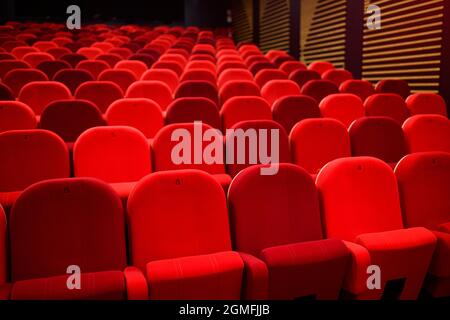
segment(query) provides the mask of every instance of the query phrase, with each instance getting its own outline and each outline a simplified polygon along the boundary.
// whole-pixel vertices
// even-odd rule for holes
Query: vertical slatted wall
[[[260,46],[263,52],[266,52],[273,49],[289,51],[290,47],[290,0],[260,0]]]
[[[253,41],[253,0],[233,0],[232,5],[232,24],[234,37],[236,42],[249,42]]]
[[[373,4],[378,5],[381,9],[381,30],[364,29],[363,56],[363,78],[375,83],[382,79],[390,78],[403,79],[408,81],[413,91],[430,91],[437,92],[439,88],[439,79],[443,22],[443,6],[444,0],[366,0],[366,6]],[[366,13],[366,23],[368,17]]]
[[[303,38],[301,48],[301,59],[307,63],[319,60],[333,62],[337,68],[345,68],[346,18],[347,0],[301,0],[302,10],[302,28],[301,33]],[[360,0],[350,0],[354,2]]]

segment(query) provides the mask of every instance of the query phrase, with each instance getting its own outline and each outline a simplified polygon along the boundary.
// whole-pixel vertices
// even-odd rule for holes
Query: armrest
[[[127,267],[124,271],[124,275],[125,277],[127,294],[128,300],[148,300],[149,295],[148,294],[148,286],[147,281],[144,275],[141,270],[135,267]]]
[[[439,226],[439,231],[447,233],[450,233],[450,222],[443,224]]]
[[[241,258],[244,263],[243,292],[243,299],[248,300],[264,300],[268,299],[268,270],[266,264],[261,260],[251,255],[244,253],[240,253]]]
[[[350,266],[345,277],[344,282],[344,289],[349,292],[356,295],[362,294],[368,290],[367,285],[367,281],[368,277],[367,270],[371,263],[370,255],[368,250],[362,246],[352,242],[343,241],[346,246],[349,250],[351,255]]]

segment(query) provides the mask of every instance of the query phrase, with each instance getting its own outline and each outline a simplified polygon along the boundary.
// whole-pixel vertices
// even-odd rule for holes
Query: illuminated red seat
[[[97,80],[98,77],[101,72],[110,68],[110,66],[104,61],[99,60],[94,61],[90,60],[84,60],[86,61],[81,61],[76,67],[76,69],[81,70],[87,71],[88,72],[93,76],[93,80]]]
[[[170,87],[172,93],[175,92],[176,88],[178,87],[179,81],[178,75],[173,71],[168,69],[148,69],[142,76],[140,80],[160,81],[165,83],[166,84]]]
[[[165,119],[167,124],[182,123],[192,123],[196,121],[200,121],[214,128],[221,129],[221,122],[218,107],[212,100],[202,97],[185,97],[176,99],[168,106]]]
[[[25,85],[21,90],[17,99],[17,100],[22,102],[28,105],[34,111],[36,115],[40,115],[43,111],[47,105],[54,101],[59,100],[71,99],[72,97],[70,91],[64,84],[54,81],[40,81],[36,82],[32,82]]]
[[[253,120],[272,120],[272,116],[271,109],[269,105],[266,100],[260,97],[252,96],[237,96],[231,98],[224,103],[220,112],[221,117],[222,121],[222,126],[224,130],[232,128],[236,124],[242,121]]]
[[[215,85],[207,81],[195,80],[186,80],[178,86],[174,96],[176,99],[184,97],[202,97],[207,98],[214,102],[218,106],[218,94],[217,89]]]
[[[450,120],[446,117],[438,115],[417,115],[410,118],[403,124],[403,128],[410,153],[435,151],[450,152]]]
[[[415,93],[408,97],[406,101],[407,108],[412,116],[422,114],[436,114],[444,116],[447,116],[447,108],[445,100],[440,95],[432,93]]]
[[[123,92],[120,87],[116,84],[112,82],[108,81],[89,81],[85,82],[78,87],[75,93],[75,99],[82,99],[90,101],[96,105],[102,113],[105,113],[110,104],[115,101],[123,98]]]
[[[67,70],[60,70],[54,75],[53,80],[59,82],[63,84],[70,90],[73,95],[79,86],[84,83],[90,81],[94,81],[94,78],[90,72],[83,70],[65,69]]]
[[[322,79],[327,80],[328,80],[334,83],[339,87],[345,81],[353,79],[353,77],[352,73],[347,70],[343,69],[331,69],[333,70],[329,70],[322,74]]]
[[[354,94],[358,96],[364,101],[369,97],[374,94],[375,94],[375,90],[373,86],[369,81],[363,80],[346,80],[341,84],[339,89],[341,93],[345,93]]]
[[[13,130],[22,130],[35,129],[37,125],[36,117],[32,109],[25,104],[18,101],[0,101],[0,133]]]
[[[123,92],[126,92],[129,87],[132,83],[136,82],[137,80],[136,76],[132,71],[124,69],[107,69],[102,72],[98,77],[98,81],[108,81],[112,82],[116,84],[121,88]]]
[[[302,86],[301,91],[302,95],[307,95],[313,98],[320,104],[323,99],[330,95],[339,93],[339,89],[335,84],[330,81],[326,80],[311,80]]]
[[[334,69],[334,65],[332,63],[324,61],[318,61],[311,63],[308,67],[308,69],[316,72],[320,74],[321,76],[326,72],[330,70]]]
[[[409,85],[406,81],[402,80],[393,79],[389,79],[387,80],[383,80],[381,81],[377,84],[375,89],[377,93],[388,93],[397,94],[403,98],[404,99],[406,99],[411,93],[411,91]]]
[[[122,69],[128,70],[134,73],[137,79],[140,79],[142,75],[148,68],[144,62],[136,60],[122,60],[117,63],[114,67],[114,69],[119,70],[124,70]]]
[[[395,94],[374,94],[367,98],[365,102],[365,108],[367,116],[382,116],[391,118],[401,125],[403,124],[405,120],[409,117],[409,112],[405,102],[399,95]]]
[[[159,81],[148,81],[140,80],[142,81],[137,81],[130,85],[125,95],[125,98],[143,98],[150,99],[156,102],[163,111],[167,109],[167,107],[173,100],[172,93],[168,85],[163,82]]]
[[[44,81],[48,81],[46,74],[39,70],[33,69],[15,69],[17,70],[12,70],[6,74],[3,80],[4,84],[6,84],[12,91],[16,98],[19,94],[21,89],[27,84],[31,82]]]
[[[356,120],[365,116],[365,111],[363,103],[359,97],[351,94],[333,94],[326,97],[321,101],[320,106],[321,112],[323,117],[328,118],[332,118],[337,120],[343,123],[347,128]]]

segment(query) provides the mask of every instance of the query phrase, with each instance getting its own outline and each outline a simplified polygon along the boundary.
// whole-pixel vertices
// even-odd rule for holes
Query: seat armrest
[[[148,292],[148,286],[147,281],[144,275],[141,270],[135,267],[128,267],[124,270],[124,274],[126,283],[127,296],[128,300],[148,300],[149,297]]]
[[[346,291],[355,295],[359,295],[362,294],[368,290],[367,285],[367,279],[368,277],[367,270],[371,263],[370,255],[368,250],[362,246],[353,242],[343,241],[346,246],[350,252],[351,256],[350,262],[347,273],[345,277],[344,284],[344,288]]]
[[[268,276],[268,270],[266,264],[261,260],[249,254],[243,253],[239,253],[244,263],[243,293],[242,294],[243,299],[248,300],[264,300],[268,299],[268,285],[269,281]]]

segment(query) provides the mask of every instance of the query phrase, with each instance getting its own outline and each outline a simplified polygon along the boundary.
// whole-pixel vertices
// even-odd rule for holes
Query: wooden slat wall
[[[407,80],[414,91],[430,91],[437,92],[439,88],[439,79],[443,22],[443,6],[444,0],[366,0],[366,7],[370,4],[378,5],[381,9],[381,30],[364,29],[363,56],[363,78],[375,83],[382,79],[391,78]],[[365,24],[368,18],[366,14]]]
[[[233,32],[236,43],[241,42],[249,42],[253,41],[253,0],[233,0],[232,5],[232,24]]]
[[[328,61],[333,63],[337,68],[345,68],[346,13],[346,0],[316,0],[315,8],[312,21],[308,31],[302,30],[303,35],[307,34],[306,41],[304,41],[301,51],[302,55],[301,59],[307,63],[318,61]],[[355,2],[360,0],[351,0]]]
[[[262,51],[266,52],[273,49],[289,51],[290,47],[290,0],[260,0],[260,46]]]

